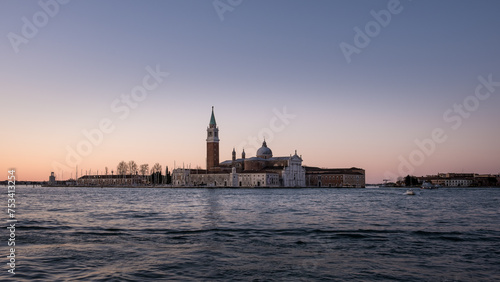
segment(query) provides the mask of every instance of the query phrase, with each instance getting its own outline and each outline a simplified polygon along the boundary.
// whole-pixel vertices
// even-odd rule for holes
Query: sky
[[[82,174],[115,170],[118,162],[133,160],[140,165],[159,163],[164,167],[206,167],[206,131],[213,105],[220,132],[220,160],[230,159],[234,147],[239,156],[244,147],[247,157],[254,156],[264,137],[275,156],[287,156],[296,152],[303,157],[303,165],[334,168],[357,167],[366,169],[366,183],[377,183],[409,174],[418,176],[446,172],[500,173],[500,55],[500,16],[500,1],[451,1],[369,0],[365,1],[293,0],[196,0],[144,1],[50,0],[30,1],[4,0],[0,3],[0,82],[2,133],[0,144],[0,175],[14,168],[18,180],[47,180],[52,171],[62,180]]]

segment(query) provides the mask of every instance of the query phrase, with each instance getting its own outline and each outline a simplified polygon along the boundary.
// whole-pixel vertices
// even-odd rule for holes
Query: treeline
[[[168,165],[165,170],[165,174],[162,174],[162,167],[159,163],[155,163],[150,169],[148,164],[143,164],[139,165],[134,161],[132,160],[128,162],[122,161],[117,165],[116,171],[116,175],[140,175],[144,177],[148,176],[151,184],[171,184],[171,175],[168,170]],[[105,171],[106,175],[108,175],[108,169],[106,166]],[[111,173],[113,176],[114,172],[112,169]]]

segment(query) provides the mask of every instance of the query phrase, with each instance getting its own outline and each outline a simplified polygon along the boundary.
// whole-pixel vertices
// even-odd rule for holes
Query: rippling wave
[[[397,189],[163,189],[30,188],[21,188],[19,199],[23,204],[19,212],[16,242],[16,276],[9,276],[6,270],[1,280],[24,281],[142,281],[148,280],[209,281],[304,281],[337,280],[474,281],[500,281],[500,216],[498,208],[500,189],[443,189],[422,192],[413,197],[406,197]]]

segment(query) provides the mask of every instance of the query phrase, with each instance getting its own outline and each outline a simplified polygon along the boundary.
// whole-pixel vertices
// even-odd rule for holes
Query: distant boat
[[[423,181],[425,182],[422,184],[421,189],[437,189],[441,186],[439,185],[434,185],[428,182]]]
[[[408,190],[403,194],[408,195],[415,195],[415,192],[411,189]]]

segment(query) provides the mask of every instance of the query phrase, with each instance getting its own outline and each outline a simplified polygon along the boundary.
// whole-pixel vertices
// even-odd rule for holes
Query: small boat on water
[[[409,189],[403,194],[408,195],[415,195],[415,192],[411,189]]]
[[[426,182],[424,181],[421,187],[421,189],[437,189],[441,186],[437,184],[438,185],[434,185],[428,182]]]

